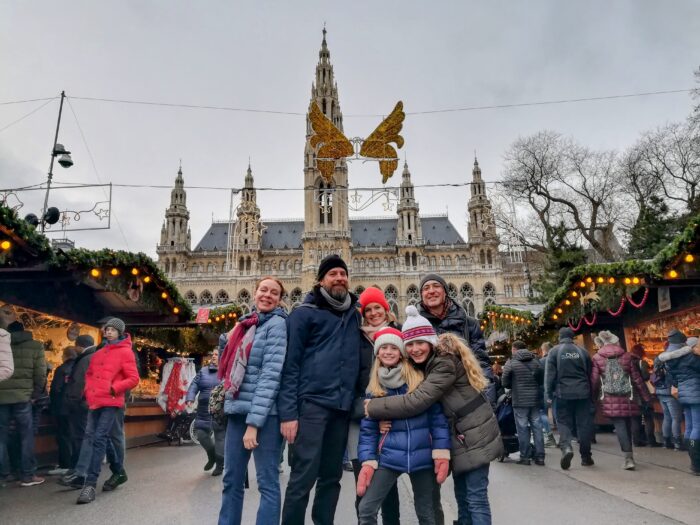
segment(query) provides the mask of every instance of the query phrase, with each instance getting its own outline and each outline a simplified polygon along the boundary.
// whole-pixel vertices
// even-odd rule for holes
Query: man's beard
[[[341,285],[337,285],[326,289],[327,293],[334,299],[338,301],[344,301],[348,293],[348,289]]]

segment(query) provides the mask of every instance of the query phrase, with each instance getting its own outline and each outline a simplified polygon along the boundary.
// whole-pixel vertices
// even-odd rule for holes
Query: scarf
[[[370,342],[374,343],[374,336],[376,332],[385,327],[389,326],[388,320],[377,326],[363,325],[361,329]]]
[[[402,365],[400,364],[392,368],[387,368],[383,366],[379,367],[378,371],[379,381],[382,386],[387,389],[397,389],[404,385],[405,381],[402,376]]]
[[[252,347],[256,327],[259,321],[258,314],[254,312],[249,316],[241,320],[234,329],[225,347],[219,363],[218,374],[218,379],[224,379],[224,388],[227,392],[231,391],[234,398],[237,398],[239,389],[244,377],[248,360]]]
[[[334,298],[321,286],[319,288],[321,294],[331,308],[337,311],[344,312],[348,310],[351,306],[351,297],[349,291],[346,295],[344,300],[340,301]]]

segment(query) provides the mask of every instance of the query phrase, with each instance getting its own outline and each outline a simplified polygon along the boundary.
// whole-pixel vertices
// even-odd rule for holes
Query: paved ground
[[[548,523],[617,525],[646,524],[700,524],[700,478],[687,475],[687,454],[657,449],[639,449],[636,454],[639,466],[635,473],[620,470],[622,460],[613,434],[603,434],[594,450],[596,466],[589,469],[580,466],[577,457],[570,471],[562,472],[558,466],[558,450],[548,449],[547,467],[526,467],[508,463],[492,465],[490,494],[495,524],[543,525]],[[51,480],[40,486],[23,489],[12,485],[0,490],[0,525],[44,524],[59,525],[95,524],[124,525],[147,523],[151,525],[204,524],[216,523],[220,501],[221,478],[213,478],[201,471],[204,456],[200,449],[190,446],[177,447],[153,446],[128,451],[127,463],[130,479],[128,483],[113,493],[98,493],[98,501],[86,506],[75,506],[76,491],[65,490]],[[347,473],[343,482],[343,491],[336,518],[338,525],[354,524],[352,473]],[[412,505],[410,483],[401,478],[402,524],[417,524]],[[254,482],[246,495],[246,508],[242,523],[254,524],[258,500]],[[443,502],[448,523],[457,516],[449,478],[443,489]],[[281,479],[285,485],[289,474],[283,473]]]

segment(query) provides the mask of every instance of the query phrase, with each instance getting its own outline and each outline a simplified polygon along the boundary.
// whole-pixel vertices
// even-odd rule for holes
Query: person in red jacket
[[[89,409],[85,439],[92,439],[93,445],[92,455],[84,486],[77,500],[77,504],[85,504],[94,501],[97,481],[100,473],[111,429],[118,411],[125,403],[125,392],[137,386],[139,377],[129,334],[125,334],[126,324],[118,318],[111,318],[105,325],[103,329],[105,344],[92,358],[85,377],[85,397]],[[116,475],[125,482],[127,477],[122,464],[115,469]]]
[[[650,395],[642,378],[639,367],[634,363],[634,356],[619,345],[619,338],[614,334],[608,331],[601,331],[594,340],[599,351],[592,357],[591,382],[593,394],[593,402],[599,396],[603,413],[612,420],[621,449],[625,455],[625,461],[622,468],[626,470],[635,470],[635,464],[633,459],[632,438],[632,418],[640,415],[640,402],[647,404],[651,402]]]

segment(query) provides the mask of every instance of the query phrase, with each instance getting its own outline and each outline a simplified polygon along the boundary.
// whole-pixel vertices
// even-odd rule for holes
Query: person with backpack
[[[278,524],[280,519],[281,501],[278,466],[282,445],[277,400],[287,345],[287,314],[280,304],[285,291],[282,283],[278,278],[266,276],[259,280],[254,291],[254,310],[239,320],[229,337],[219,363],[218,378],[224,382],[225,397],[224,408],[227,420],[222,500],[218,525],[241,525],[248,463],[253,454],[260,498],[255,524],[259,525]]]
[[[687,450],[681,436],[681,427],[683,419],[683,412],[680,404],[678,400],[672,393],[673,385],[672,377],[667,371],[665,363],[659,360],[658,356],[654,359],[653,372],[651,376],[651,381],[654,386],[656,395],[662,408],[663,416],[662,429],[663,443],[665,448],[677,451],[682,451]],[[665,352],[668,348],[668,342],[664,347]]]
[[[648,403],[652,400],[632,355],[619,345],[619,338],[614,334],[608,331],[601,331],[594,340],[599,349],[592,359],[591,380],[594,401],[599,396],[603,412],[613,423],[621,449],[625,456],[625,460],[622,468],[626,470],[634,470],[636,466],[633,457],[632,432],[632,418],[640,415],[640,398],[643,403]]]
[[[401,474],[407,474],[412,482],[415,509],[420,525],[435,525],[432,493],[435,482],[442,484],[448,476],[450,455],[450,429],[439,403],[435,403],[419,415],[404,419],[393,419],[389,432],[381,433],[379,421],[367,418],[362,419],[358,455],[362,466],[357,485],[357,493],[361,498],[359,506],[359,525],[376,525],[379,508]],[[408,359],[400,331],[387,326],[377,331],[374,337],[374,361],[367,390],[369,399],[401,395],[416,390],[423,378],[422,373],[413,368]]]
[[[685,420],[685,438],[691,462],[691,473],[700,476],[700,356],[697,352],[698,341],[697,337],[686,338],[685,334],[674,328],[669,334],[668,339],[669,345],[667,350],[659,355],[658,359],[665,363],[667,371],[671,374],[673,383],[678,389],[678,399],[683,409]]]
[[[556,404],[556,419],[560,435],[561,460],[560,465],[564,471],[570,467],[574,453],[571,444],[574,426],[577,432],[582,466],[594,466],[591,451],[591,443],[593,432],[593,416],[596,405],[592,404],[590,377],[591,369],[591,358],[586,351],[573,343],[575,333],[570,327],[564,327],[559,330],[559,343],[548,353],[545,371],[545,398]]]
[[[534,457],[535,465],[545,466],[544,436],[541,423],[540,410],[542,399],[541,385],[543,384],[543,372],[538,361],[523,341],[517,340],[512,343],[512,358],[507,361],[503,370],[502,383],[505,388],[510,388],[512,392],[512,404],[514,412],[520,451],[519,465],[531,465],[531,454],[530,435],[533,435],[535,448]]]

